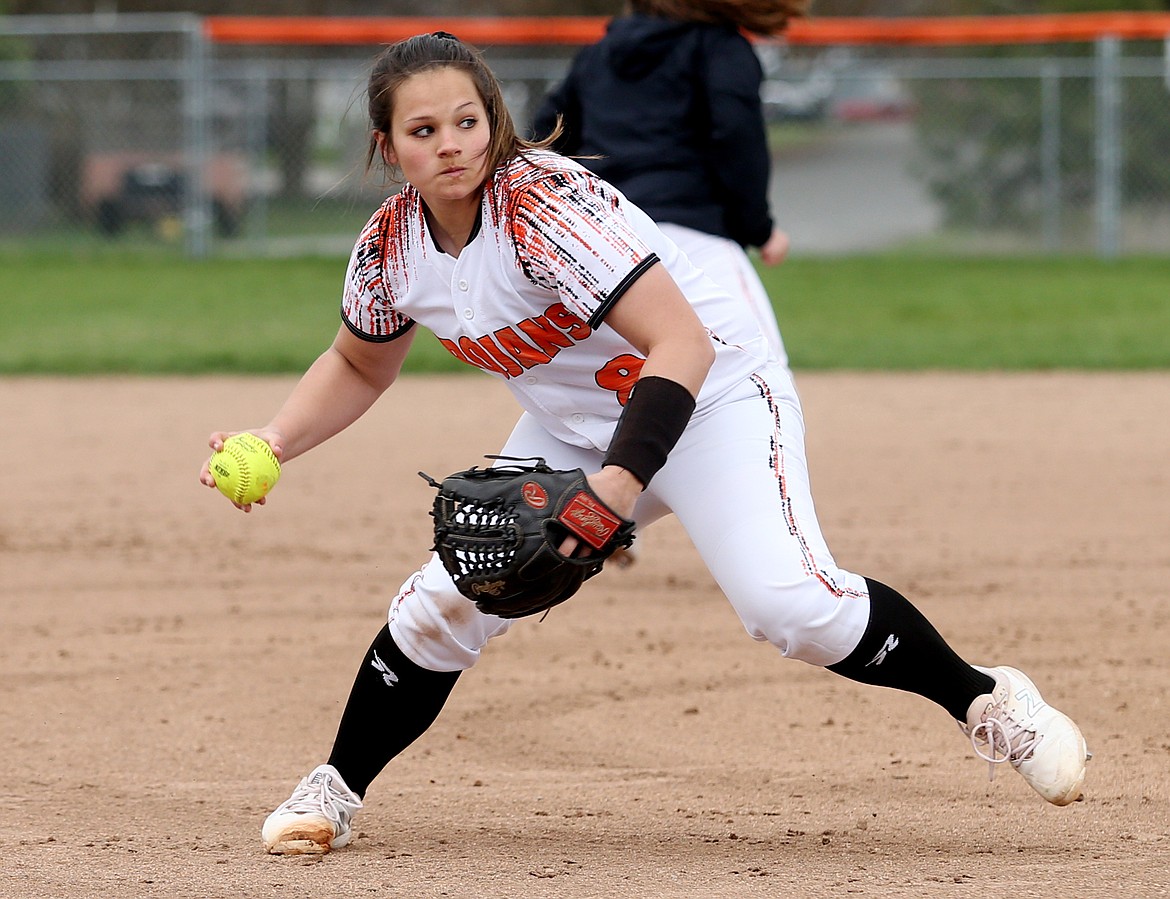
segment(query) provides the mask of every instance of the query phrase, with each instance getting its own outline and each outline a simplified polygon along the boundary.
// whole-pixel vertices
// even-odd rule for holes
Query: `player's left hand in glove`
[[[582,470],[553,470],[541,459],[506,459],[510,464],[484,469],[474,467],[448,476],[440,484],[423,472],[418,473],[438,490],[431,513],[434,520],[435,550],[461,593],[476,603],[482,612],[504,618],[516,618],[540,613],[572,597],[586,579],[598,573],[615,550],[632,544],[634,523],[615,513],[592,491]],[[569,536],[588,546],[588,554],[568,557],[558,549]]]

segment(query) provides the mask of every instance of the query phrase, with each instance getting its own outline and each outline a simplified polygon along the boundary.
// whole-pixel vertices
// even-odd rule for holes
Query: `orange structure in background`
[[[782,38],[789,43],[819,45],[874,44],[929,45],[1088,42],[1105,36],[1123,39],[1170,39],[1170,13],[1136,12],[1103,12],[1074,14],[922,18],[816,18],[793,20]],[[214,16],[204,19],[204,33],[211,42],[254,44],[384,44],[424,32],[448,30],[474,45],[551,45],[555,44],[582,45],[594,42],[603,35],[609,17],[272,17]]]

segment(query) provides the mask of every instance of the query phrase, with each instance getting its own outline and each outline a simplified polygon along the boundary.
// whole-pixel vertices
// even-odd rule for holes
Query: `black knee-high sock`
[[[392,758],[401,752],[430,727],[437,717],[461,672],[439,672],[423,669],[408,659],[397,646],[389,632],[388,626],[384,626],[372,643],[355,678],[328,762],[336,768],[352,791],[363,797],[370,784]]]
[[[993,689],[994,679],[970,666],[955,653],[925,617],[901,594],[882,583],[866,578],[869,589],[871,608],[868,626],[857,648],[841,662],[828,666],[828,670],[855,681],[916,693],[939,704],[958,720],[965,720],[969,706],[976,697]]]

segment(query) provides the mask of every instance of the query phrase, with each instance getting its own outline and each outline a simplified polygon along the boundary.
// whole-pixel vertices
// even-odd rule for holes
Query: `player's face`
[[[404,176],[431,205],[463,201],[477,202],[486,176],[487,152],[491,136],[486,110],[471,77],[459,69],[445,67],[410,76],[397,88],[389,134],[379,138],[387,162],[400,168]]]

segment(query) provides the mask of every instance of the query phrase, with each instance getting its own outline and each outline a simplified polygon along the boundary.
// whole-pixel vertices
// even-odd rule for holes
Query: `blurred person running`
[[[615,186],[653,218],[696,265],[728,291],[746,301],[769,341],[771,357],[787,366],[788,358],[771,300],[745,249],[757,247],[763,264],[774,267],[787,257],[790,237],[772,221],[768,195],[771,164],[760,94],[764,71],[745,32],[766,36],[783,32],[791,18],[805,15],[808,0],[629,0],[622,15],[612,20],[603,39],[577,53],[564,80],[545,97],[532,122],[535,137],[550,135],[560,120],[562,131],[552,148],[575,158]]]

